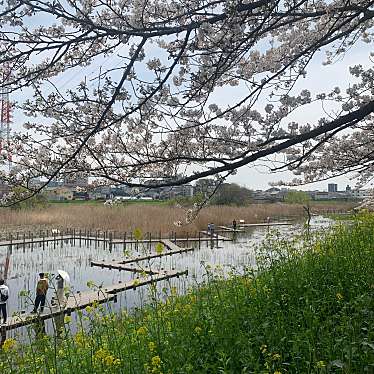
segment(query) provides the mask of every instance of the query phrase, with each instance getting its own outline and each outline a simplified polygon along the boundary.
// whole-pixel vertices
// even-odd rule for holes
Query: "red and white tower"
[[[10,147],[10,127],[12,120],[12,107],[9,99],[9,95],[10,89],[8,84],[10,80],[11,70],[7,64],[4,64],[0,70],[0,104],[1,108],[0,117],[0,157],[7,158],[9,163],[9,169],[11,165],[12,157]]]

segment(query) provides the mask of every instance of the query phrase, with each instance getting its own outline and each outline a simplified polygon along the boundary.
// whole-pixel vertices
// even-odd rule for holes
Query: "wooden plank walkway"
[[[175,277],[179,277],[188,274],[188,270],[183,271],[169,271],[162,273],[143,279],[138,279],[124,283],[119,283],[119,284],[106,287],[102,289],[109,294],[118,293],[130,289],[134,289],[137,287],[152,283],[157,282]]]
[[[116,301],[116,294],[127,290],[134,289],[138,287],[168,279],[175,277],[179,277],[188,274],[188,271],[171,271],[160,273],[156,275],[145,278],[135,279],[128,282],[120,283],[106,286],[97,290],[77,293],[69,297],[66,306],[63,310],[59,306],[53,307],[49,307],[45,306],[43,314],[33,314],[29,313],[16,315],[8,319],[6,324],[1,326],[1,330],[11,330],[40,321],[44,321],[60,315],[70,314],[75,311],[86,308],[86,307],[95,303],[105,303],[109,301]]]
[[[50,242],[57,242],[62,241],[69,240],[73,239],[73,236],[69,235],[64,235],[66,236],[47,237],[43,237],[33,238],[31,241],[29,238],[26,240],[21,239],[9,240],[1,242],[0,243],[0,247],[8,246],[13,245],[35,244]],[[79,240],[77,237],[74,239]],[[82,240],[86,239],[82,237]]]
[[[179,254],[182,248],[180,247],[176,244],[171,241],[172,240],[166,239],[161,239],[160,242],[168,249],[174,253],[178,253],[179,250]]]
[[[232,228],[232,227],[223,226],[219,226],[217,227],[222,229],[222,232],[244,232],[246,231],[237,228],[237,229]],[[217,231],[216,229],[215,231]]]
[[[6,330],[11,330],[23,326],[31,324],[35,322],[42,321],[49,319],[62,314],[70,314],[76,310],[83,309],[92,304],[97,303],[101,304],[115,299],[115,295],[98,290],[96,291],[88,291],[74,294],[68,298],[65,308],[61,310],[60,306],[45,306],[43,313],[29,313],[16,315],[7,319],[7,324],[2,326]]]
[[[295,223],[291,222],[271,222],[267,223],[262,223],[244,224],[240,224],[237,226],[244,227],[250,227],[273,226],[279,226],[292,225]]]
[[[178,247],[179,249],[174,251],[170,250],[171,251],[165,251],[159,254],[155,253],[147,255],[134,257],[119,261],[115,261],[114,264],[128,264],[136,262],[139,262],[152,259],[154,258],[158,258],[166,256],[170,256],[176,254],[186,253],[187,252],[192,251],[196,248],[190,247],[192,248],[184,248]],[[100,266],[101,266],[101,262],[93,261],[90,262],[95,264],[93,264],[93,266]],[[99,264],[97,265],[96,264],[97,262]]]
[[[95,266],[103,268],[114,269],[122,271],[128,271],[136,273],[141,273],[150,274],[152,275],[161,273],[163,271],[157,271],[147,268],[132,266],[127,266],[121,262],[119,261],[109,262],[95,261],[91,261],[91,266]]]
[[[222,236],[216,233],[213,233],[213,237],[212,239],[212,234],[206,231],[199,231],[203,234],[207,236],[209,236],[209,240],[215,239],[215,240],[219,239],[217,240],[228,241],[232,241],[232,239],[230,238],[228,238],[224,236]]]
[[[167,242],[170,248],[169,243],[174,244],[169,238],[160,238],[136,240],[134,239],[114,239],[99,237],[86,236],[82,236],[64,235],[65,236],[47,237],[39,237],[31,239],[27,237],[27,240],[19,239],[9,240],[0,242],[0,247],[16,246],[33,245],[51,242],[57,243],[63,241],[69,241],[77,243],[81,243],[86,241],[93,242],[104,242],[108,245],[118,245],[133,244],[150,243]],[[180,238],[176,237],[173,241],[178,242],[202,242],[211,240],[211,238],[202,237]],[[229,238],[219,236],[218,240],[232,240]],[[210,236],[205,230],[200,232]]]

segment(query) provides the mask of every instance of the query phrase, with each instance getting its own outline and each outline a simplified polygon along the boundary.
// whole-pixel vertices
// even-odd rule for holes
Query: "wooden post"
[[[199,231],[198,240],[199,238],[199,250],[201,247],[201,231]]]
[[[186,247],[188,247],[189,233],[187,230],[186,237]]]
[[[127,233],[125,232],[123,236],[123,251],[127,250],[126,249],[126,237]]]
[[[151,244],[152,240],[151,235],[152,237],[151,232],[149,232],[149,251],[151,251]]]
[[[31,248],[33,251],[33,233],[31,233]]]
[[[109,250],[111,253],[112,249],[112,243],[113,239],[112,237],[113,233],[111,232],[109,232]]]
[[[79,247],[81,247],[81,238],[82,234],[81,229],[79,229]]]
[[[25,233],[23,233],[23,252],[25,249]]]
[[[42,240],[43,248],[43,252],[45,249],[45,235],[43,231],[42,235],[43,235]]]
[[[174,242],[176,245],[177,240],[176,239],[176,230],[174,233]]]

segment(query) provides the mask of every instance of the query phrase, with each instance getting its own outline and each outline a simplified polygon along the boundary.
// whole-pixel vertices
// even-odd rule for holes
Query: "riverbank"
[[[260,271],[256,278],[248,268],[243,277],[234,273],[227,279],[222,279],[219,268],[214,273],[209,269],[206,283],[189,290],[185,296],[176,296],[173,289],[160,292],[153,288],[153,297],[148,306],[132,315],[111,315],[99,308],[87,308],[81,316],[83,322],[90,321],[91,328],[72,336],[67,319],[60,339],[44,337],[26,346],[21,346],[11,340],[6,341],[0,359],[0,371],[8,373],[69,373],[78,371],[82,373],[244,373],[324,373],[331,372],[354,373],[371,373],[374,367],[374,217],[366,216],[351,227],[339,227],[327,237],[302,250],[288,242],[270,238],[259,258]],[[267,256],[266,248],[272,248],[272,257]],[[166,303],[161,300],[168,295]]]
[[[192,233],[207,229],[208,222],[213,222],[217,225],[229,225],[233,219],[243,219],[247,223],[265,222],[268,216],[273,220],[304,217],[305,212],[301,205],[280,203],[270,204],[254,204],[244,207],[220,206],[209,206],[201,210],[198,215],[191,223],[187,224],[186,219],[188,209],[174,206],[160,206],[144,203],[110,207],[99,205],[83,204],[55,204],[42,209],[22,210],[0,209],[0,236],[5,239],[6,235],[32,231],[35,235],[41,230],[54,229],[63,230],[73,228],[87,230],[100,230],[104,231],[111,230],[119,232],[131,232],[140,227],[143,232],[150,232],[155,235],[175,231],[179,236],[186,232]],[[353,207],[352,203],[336,202],[314,202],[311,210],[315,213],[330,211],[348,211]],[[179,221],[182,226],[176,226]]]

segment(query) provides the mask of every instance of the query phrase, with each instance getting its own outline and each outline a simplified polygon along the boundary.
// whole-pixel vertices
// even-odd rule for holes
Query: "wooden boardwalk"
[[[80,244],[86,242],[102,242],[108,245],[124,245],[128,244],[155,243],[162,242],[168,247],[171,248],[172,244],[179,242],[203,242],[211,240],[211,238],[203,237],[190,237],[180,238],[176,237],[172,239],[168,238],[154,238],[137,240],[135,239],[114,239],[106,237],[81,236],[63,235],[64,236],[46,237],[40,237],[21,239],[8,240],[0,242],[0,247],[18,246],[35,245],[40,245],[46,243],[54,242],[54,243],[70,241],[72,243],[78,243]],[[219,236],[218,240],[232,240],[229,238]],[[206,235],[208,235],[205,231],[200,231]]]
[[[188,274],[188,270],[183,271],[167,271],[161,272],[157,275],[142,279],[138,279],[124,283],[119,283],[119,284],[106,287],[102,289],[109,294],[122,292],[129,289],[134,289],[137,287],[169,279],[182,276]]]
[[[105,268],[118,270],[123,271],[128,271],[132,272],[137,273],[151,274],[152,275],[161,273],[163,271],[156,271],[145,267],[127,266],[121,262],[119,261],[108,262],[96,261],[91,261],[91,266],[96,266],[101,268]]]
[[[176,244],[171,241],[172,240],[166,239],[161,239],[160,242],[161,243],[169,250],[169,253],[181,253],[184,251],[186,251],[186,249],[180,247]]]
[[[295,223],[293,222],[270,222],[268,223],[256,223],[240,224],[237,226],[244,227],[254,227],[271,226],[281,226],[292,225]]]
[[[232,227],[223,226],[219,226],[217,227],[223,230],[220,232],[244,232],[246,231],[237,228],[237,229],[232,228]],[[216,232],[218,231],[216,230],[215,230]]]
[[[214,232],[213,235],[210,233],[206,231],[199,231],[203,234],[209,237],[208,240],[215,240],[228,241],[232,241],[232,239],[224,236],[222,236]]]
[[[65,308],[61,309],[59,306],[53,307],[45,306],[43,313],[33,314],[29,313],[16,315],[8,319],[6,324],[1,326],[1,330],[12,330],[24,326],[49,319],[66,314],[69,315],[74,311],[86,308],[86,307],[96,303],[102,304],[111,301],[116,301],[116,294],[124,291],[175,277],[179,277],[188,274],[188,270],[184,271],[169,271],[161,272],[153,276],[131,280],[127,282],[115,284],[103,287],[96,290],[78,293],[73,295],[68,298]]]
[[[38,237],[30,239],[30,238],[25,239],[21,239],[9,240],[0,242],[0,247],[9,246],[19,246],[29,244],[35,244],[51,242],[56,242],[72,240],[74,236],[68,235],[62,235],[64,236],[46,237]],[[82,237],[82,240],[86,239]]]
[[[176,254],[180,254],[185,253],[191,251],[192,251],[196,248],[190,247],[192,248],[185,248],[177,247],[180,249],[174,250],[165,251],[161,253],[150,253],[152,254],[142,256],[140,255],[136,257],[126,258],[125,260],[117,261],[113,262],[113,264],[130,264],[135,262],[139,262],[149,260],[155,258],[159,258]],[[91,261],[91,266],[102,266],[102,262],[96,261]]]
[[[7,319],[7,325],[2,325],[1,329],[10,330],[37,322],[42,321],[64,314],[70,314],[76,310],[83,309],[92,304],[97,303],[101,304],[115,299],[116,296],[99,290],[97,291],[89,291],[75,294],[69,297],[67,300],[65,308],[61,308],[60,306],[45,306],[43,313],[33,313],[19,314]]]

